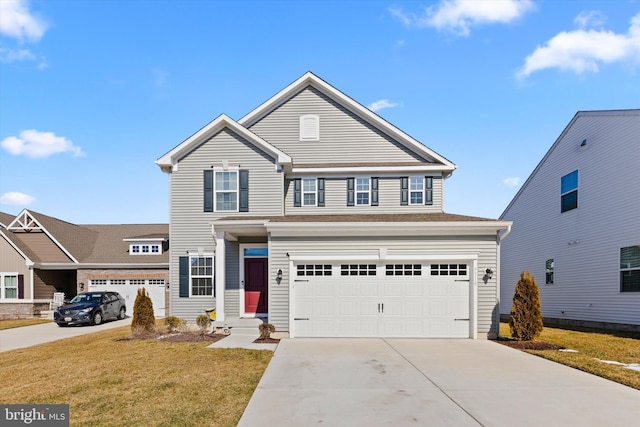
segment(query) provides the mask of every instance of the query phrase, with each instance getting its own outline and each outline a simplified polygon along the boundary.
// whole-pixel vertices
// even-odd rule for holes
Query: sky
[[[314,1],[96,0],[0,0],[0,211],[15,215],[25,208],[78,224],[169,222],[168,177],[153,162],[222,113],[238,120],[309,70],[458,166],[445,185],[445,212],[497,219],[534,168],[578,111],[640,108],[640,0],[553,1],[549,0]]]

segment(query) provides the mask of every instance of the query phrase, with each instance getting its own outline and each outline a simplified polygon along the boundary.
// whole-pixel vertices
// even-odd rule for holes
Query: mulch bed
[[[505,337],[499,337],[493,341],[498,343],[515,349],[522,350],[557,350],[564,349],[565,347],[550,343],[539,341],[520,341]]]
[[[154,339],[169,342],[192,342],[190,343],[206,342],[210,344],[218,341],[226,337],[226,335],[216,334],[203,334],[200,332],[177,332],[173,333],[163,334],[155,333],[143,334],[121,338],[117,341],[138,340],[149,340]]]

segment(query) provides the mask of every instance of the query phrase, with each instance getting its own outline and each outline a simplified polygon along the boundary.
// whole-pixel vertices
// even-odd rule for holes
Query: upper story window
[[[433,204],[433,177],[429,176],[413,176],[409,177],[401,177],[401,205],[429,205]]]
[[[371,187],[369,178],[355,178],[356,204],[359,205],[370,205],[370,191]]]
[[[561,212],[564,212],[578,208],[578,169],[561,178]]]
[[[315,178],[302,178],[302,206],[316,206],[317,202],[317,182]]]
[[[137,239],[138,241],[134,243],[130,243],[129,250],[130,255],[160,255],[163,251],[163,244],[160,242],[140,242],[140,239]]]
[[[238,211],[238,171],[215,171],[214,176],[214,198],[215,204],[214,211]]]
[[[319,115],[305,115],[300,117],[300,122],[299,126],[300,128],[300,140],[319,140]]]
[[[620,288],[621,292],[640,292],[640,245],[633,246],[620,248]]]

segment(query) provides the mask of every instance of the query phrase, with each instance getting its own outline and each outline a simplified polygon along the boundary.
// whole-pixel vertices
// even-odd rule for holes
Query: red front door
[[[245,309],[245,313],[267,313],[267,272],[268,258],[245,258],[245,285],[244,289]]]

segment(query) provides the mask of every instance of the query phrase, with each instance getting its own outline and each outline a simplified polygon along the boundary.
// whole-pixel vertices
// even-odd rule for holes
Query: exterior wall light
[[[279,283],[282,279],[283,273],[282,269],[279,269],[277,272],[276,279]]]
[[[483,280],[486,285],[488,281],[491,280],[493,275],[493,271],[489,268],[487,268],[483,277]]]

